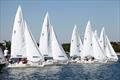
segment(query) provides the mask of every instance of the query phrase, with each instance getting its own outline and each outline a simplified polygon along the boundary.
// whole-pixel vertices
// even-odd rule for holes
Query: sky
[[[48,12],[50,17],[50,21],[53,26],[57,36],[58,40],[62,43],[70,42],[73,28],[74,28],[75,23],[78,26],[80,35],[83,40],[86,25],[89,19],[91,22],[91,23],[93,31],[96,29],[98,30],[98,34],[100,34],[100,31],[102,27],[105,27],[106,34],[107,34],[111,42],[112,41],[120,41],[120,0],[0,0],[0,41],[7,40],[11,40],[12,32],[13,25],[15,16],[18,6],[19,5],[21,5],[22,10],[24,19],[27,21],[29,27],[37,42],[39,41],[41,31],[43,22],[46,12]]]

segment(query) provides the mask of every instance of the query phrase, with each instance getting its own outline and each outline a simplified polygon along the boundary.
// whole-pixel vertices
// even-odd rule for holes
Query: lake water
[[[41,68],[25,68],[9,69],[3,69],[1,74],[0,72],[0,80],[120,80],[120,60],[117,62],[112,63],[98,64],[70,64],[62,66],[48,66]]]

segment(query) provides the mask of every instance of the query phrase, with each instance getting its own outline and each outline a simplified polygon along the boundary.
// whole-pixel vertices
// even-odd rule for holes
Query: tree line
[[[0,43],[0,47],[3,51],[7,48],[9,51],[10,54],[11,46],[11,41],[8,41],[4,40],[3,43]],[[120,42],[111,42],[112,46],[115,51],[116,52],[120,52]],[[70,43],[63,43],[62,46],[66,53],[69,53],[70,51]],[[38,42],[37,45],[39,46]]]

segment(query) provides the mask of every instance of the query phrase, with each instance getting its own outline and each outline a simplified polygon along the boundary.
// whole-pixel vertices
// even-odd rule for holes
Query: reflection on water
[[[120,62],[115,62],[117,63],[113,63],[97,64],[70,64],[62,66],[48,66],[41,68],[22,68],[10,69],[6,69],[2,71],[4,72],[0,73],[0,80],[120,80]]]

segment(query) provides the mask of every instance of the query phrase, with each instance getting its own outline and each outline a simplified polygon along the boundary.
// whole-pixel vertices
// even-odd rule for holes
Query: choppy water
[[[118,62],[113,63],[99,64],[70,64],[62,66],[48,66],[41,68],[25,68],[9,69],[4,69],[0,75],[0,80],[120,80],[120,61]]]

